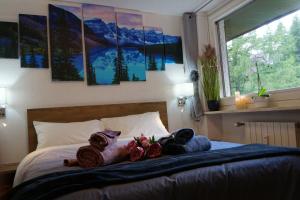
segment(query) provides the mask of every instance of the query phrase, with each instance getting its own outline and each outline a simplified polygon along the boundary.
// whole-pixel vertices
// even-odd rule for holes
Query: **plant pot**
[[[253,98],[252,96],[253,102],[253,103],[251,107],[254,108],[264,108],[269,106],[270,99],[269,98],[269,97],[254,96]]]
[[[209,111],[218,111],[220,108],[220,102],[216,100],[209,100],[208,99],[207,104]]]

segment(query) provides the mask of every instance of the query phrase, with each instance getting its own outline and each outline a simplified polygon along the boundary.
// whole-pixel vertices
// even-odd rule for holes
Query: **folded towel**
[[[194,133],[193,129],[185,128],[186,129],[181,129],[174,132],[169,136],[167,137],[163,137],[158,140],[159,143],[163,146],[167,145],[168,144],[176,144],[183,145],[187,143],[194,135]]]
[[[184,145],[173,143],[167,143],[167,144],[163,146],[163,153],[166,154],[174,155],[179,154],[191,152],[206,151],[210,149],[211,148],[211,144],[209,139],[207,137],[203,136],[194,136],[193,138]]]
[[[184,128],[186,129],[181,129],[177,131],[172,133],[172,135],[174,135],[175,142],[176,144],[180,144],[184,145],[185,144],[190,140],[193,138],[194,134],[194,130],[189,128]]]
[[[84,146],[80,147],[78,151],[76,156],[79,164],[81,167],[86,168],[96,167],[102,165],[104,162],[101,152],[99,149],[91,145],[87,145],[89,146]]]
[[[79,166],[78,160],[76,159],[65,159],[64,162],[64,166],[70,167]]]
[[[188,142],[184,145],[183,145],[186,152],[192,152],[205,151],[210,150],[211,146],[211,142],[210,141],[206,136],[196,135],[198,136],[195,136]]]
[[[128,152],[126,148],[126,145],[122,144],[115,143],[115,144],[109,146],[103,151],[101,151],[97,148],[91,145],[80,147],[77,153],[77,158],[79,165],[80,166],[84,168],[98,167],[99,166],[110,164],[117,162],[120,162],[124,160],[128,157]]]
[[[105,131],[95,133],[91,135],[89,141],[91,145],[97,148],[101,151],[103,151],[107,146],[111,145],[116,142],[118,137],[121,133],[120,131],[105,130]]]

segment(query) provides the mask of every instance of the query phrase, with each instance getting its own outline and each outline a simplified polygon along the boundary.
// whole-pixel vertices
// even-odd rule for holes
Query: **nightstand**
[[[19,163],[13,163],[11,164],[6,164],[0,165],[0,199],[6,199],[5,197],[10,190],[11,190],[15,174],[18,164]]]

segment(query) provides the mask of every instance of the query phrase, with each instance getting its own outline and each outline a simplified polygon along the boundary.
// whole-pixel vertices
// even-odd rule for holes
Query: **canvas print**
[[[30,15],[26,15],[20,14],[19,17],[19,21],[20,43],[21,63],[21,67],[26,68],[48,68],[48,51],[47,28],[47,16]]]
[[[120,70],[120,81],[146,81],[146,67],[145,58],[144,43],[143,24],[143,20],[142,15],[137,14],[127,13],[118,12],[116,16],[117,16],[117,30],[118,46],[117,53],[118,57],[117,64]]]
[[[0,22],[0,58],[18,58],[18,25],[17,23],[7,22]]]
[[[119,72],[117,58],[117,48],[116,25],[116,21],[114,8],[112,7],[88,4],[83,4],[84,31],[85,35],[86,64],[87,79],[88,85],[104,85],[119,84]]]
[[[164,35],[165,53],[165,61],[166,63],[170,63],[183,64],[183,57],[182,44],[182,40],[180,36]]]
[[[83,62],[82,43],[81,20],[81,8],[77,7],[66,6],[58,5],[53,5],[49,4],[49,17],[50,39],[51,57],[52,79],[55,81],[80,81],[84,80],[84,69]]]
[[[146,64],[147,70],[152,71],[164,71],[165,69],[164,48],[164,39],[163,32],[161,28],[151,27],[144,27],[145,43],[145,48]]]

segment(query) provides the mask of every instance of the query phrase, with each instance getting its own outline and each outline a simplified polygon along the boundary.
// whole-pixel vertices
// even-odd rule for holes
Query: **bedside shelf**
[[[16,171],[18,164],[19,163],[13,163],[11,164],[6,164],[0,165],[0,174],[7,173],[11,173]]]
[[[208,115],[212,115],[229,114],[247,113],[264,112],[268,112],[285,111],[295,111],[299,110],[300,112],[300,106],[295,106],[291,107],[276,107],[258,108],[253,108],[237,110],[230,110],[212,111],[206,112],[203,114]]]
[[[11,164],[6,164],[0,165],[0,199],[3,200],[1,199],[5,200],[8,199],[7,195],[11,189],[12,187],[13,182],[15,174],[18,164],[19,163],[13,163]]]

